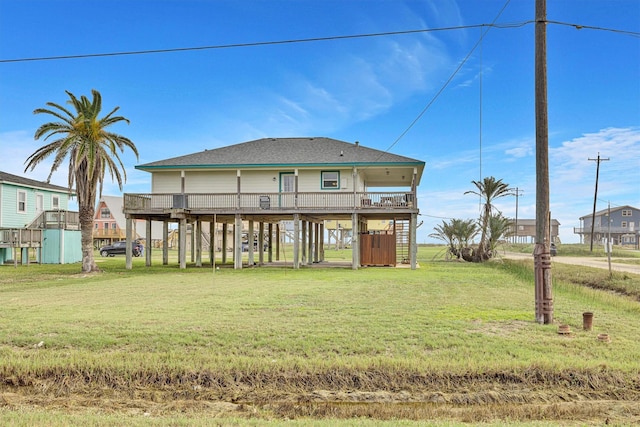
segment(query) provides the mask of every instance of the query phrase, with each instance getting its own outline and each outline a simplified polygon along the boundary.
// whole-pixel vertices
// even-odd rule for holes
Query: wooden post
[[[248,248],[248,266],[252,267],[255,263],[254,260],[254,221],[249,219],[248,224],[247,242]]]
[[[360,264],[360,260],[359,233],[360,228],[359,225],[359,216],[355,211],[352,215],[352,242],[351,246],[352,250],[352,269],[357,270]]]
[[[228,225],[225,221],[222,226],[222,232],[221,241],[222,241],[221,245],[222,257],[221,261],[223,265],[226,264],[227,260],[228,237]]]
[[[162,264],[164,265],[168,265],[168,239],[169,234],[168,230],[169,226],[169,222],[165,220],[164,222],[163,220],[163,249],[162,247],[163,255]]]
[[[293,221],[294,222],[293,251],[293,268],[298,270],[299,266],[299,260],[300,238],[300,221],[299,214],[295,213]]]
[[[268,227],[268,262],[271,263],[273,262],[273,224],[269,222]]]
[[[302,242],[301,246],[302,252],[302,259],[301,261],[303,265],[308,263],[307,262],[307,238],[308,234],[307,231],[308,221],[304,220],[302,222]]]
[[[215,269],[215,260],[216,254],[215,256],[216,233],[216,216],[215,214],[210,222],[209,231],[210,238],[209,239],[210,244],[209,245],[209,261]]]
[[[410,266],[411,270],[416,270],[417,266],[417,214],[412,212],[409,224],[410,229],[409,232],[409,248]]]
[[[549,324],[553,322],[553,299],[552,295],[549,229],[549,183],[548,150],[547,70],[546,57],[546,0],[536,0],[535,7],[536,22],[535,27],[535,104],[536,126],[536,241],[534,251],[536,313],[535,317],[538,323]]]
[[[145,265],[148,267],[152,265],[151,257],[152,253],[152,222],[150,218],[147,218],[146,223],[146,239],[145,244],[146,242],[145,255]]]
[[[264,263],[264,222],[260,221],[259,223],[258,240],[258,262],[261,267]]]
[[[242,269],[242,219],[239,213],[235,215],[234,232],[234,269]]]
[[[133,225],[133,221],[131,217],[127,215],[126,220],[126,247],[125,251],[126,265],[126,269],[132,269],[132,245]]]
[[[179,221],[179,237],[178,235],[179,240],[178,244],[179,260],[179,269],[186,269],[186,251],[187,235],[186,237],[187,231],[187,219],[182,217]]]
[[[192,233],[196,233],[195,240],[195,250],[196,258],[195,262],[197,267],[202,267],[202,222],[199,216],[196,220],[192,229]]]

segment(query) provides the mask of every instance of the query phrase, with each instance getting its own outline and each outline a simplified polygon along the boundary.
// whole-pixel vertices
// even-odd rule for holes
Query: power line
[[[44,61],[78,59],[123,56],[169,53],[208,50],[254,47],[327,41],[343,40],[365,38],[412,34],[461,30],[486,27],[487,28],[509,29],[522,27],[532,24],[534,20],[521,21],[521,22],[498,24],[494,21],[490,24],[476,24],[459,26],[409,30],[334,36],[255,42],[202,46],[192,46],[188,47],[111,52],[53,56],[32,57],[7,59],[0,59],[0,63],[10,63]],[[611,32],[640,38],[640,32],[624,30],[556,21],[545,21],[550,24],[573,27],[579,30],[585,29]]]
[[[419,114],[385,151],[386,152],[390,151],[413,127],[422,117],[426,112],[442,93],[458,73],[462,67],[468,60],[476,49],[481,43],[488,31],[491,27],[495,26],[495,23],[502,13],[503,13],[510,1],[511,0],[506,0],[506,2],[491,24],[485,25],[490,28],[482,32],[478,40],[458,66],[454,71]],[[534,21],[526,21],[529,23]]]
[[[208,50],[241,48],[303,43],[342,40],[389,36],[413,34],[446,31],[459,30],[491,26],[502,27],[494,24],[476,24],[471,25],[438,28],[407,30],[387,32],[332,36],[270,41],[241,43],[219,45],[158,49],[149,50],[127,51],[86,54],[55,56],[10,59],[0,59],[0,63],[60,60],[89,58],[152,54],[182,52]],[[511,24],[507,24],[502,28],[512,28],[529,24],[534,21],[524,21],[526,22]]]
[[[547,24],[553,24],[563,26],[567,26],[572,27],[578,30],[586,29],[593,30],[610,32],[620,34],[627,35],[635,37],[640,37],[640,32],[631,31],[615,29],[596,26],[592,26],[579,24],[570,23],[558,21],[549,21],[548,19]]]

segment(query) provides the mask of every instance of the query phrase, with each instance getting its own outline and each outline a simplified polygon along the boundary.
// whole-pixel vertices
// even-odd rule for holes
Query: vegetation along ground
[[[630,425],[640,422],[640,300],[640,275],[624,274],[609,276],[607,271],[553,264],[555,324],[541,325],[534,322],[533,262],[498,259],[485,263],[446,261],[437,255],[443,247],[419,247],[419,270],[404,268],[319,268],[294,270],[290,268],[214,269],[209,266],[179,270],[176,265],[145,267],[143,258],[135,258],[133,271],[124,269],[124,257],[97,258],[101,272],[84,274],[77,265],[0,266],[0,425],[320,425],[545,425]],[[583,312],[594,312],[592,331],[583,330]],[[350,260],[349,252],[327,250],[327,257]],[[571,334],[558,334],[560,323],[570,326]],[[609,342],[597,338],[606,332]]]

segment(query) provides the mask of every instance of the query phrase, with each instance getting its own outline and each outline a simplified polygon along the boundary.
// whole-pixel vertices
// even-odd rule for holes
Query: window
[[[108,208],[101,208],[100,213],[100,218],[103,219],[108,219],[112,217]]]
[[[95,223],[94,225],[94,229],[97,230],[99,226],[98,223]]]
[[[109,229],[109,223],[105,222],[104,225],[104,229],[107,230]]]
[[[339,189],[339,171],[323,171],[322,174],[322,178],[321,189]]]
[[[27,194],[25,191],[21,191],[19,190],[17,194],[17,209],[19,213],[26,213],[27,211]]]
[[[60,209],[60,201],[59,196],[54,196],[56,195],[52,196],[52,208],[53,210],[57,210]]]
[[[628,224],[627,221],[622,221],[621,223],[621,227],[623,228],[627,228]]]
[[[631,217],[632,215],[632,210],[622,210],[622,216],[625,217]]]
[[[112,223],[112,230],[116,230],[117,228],[117,223]]]

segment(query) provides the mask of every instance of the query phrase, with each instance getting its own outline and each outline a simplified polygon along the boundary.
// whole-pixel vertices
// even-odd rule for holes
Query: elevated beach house
[[[349,220],[353,226],[351,267],[355,269],[367,265],[395,265],[398,261],[416,268],[416,233],[418,210],[416,193],[425,165],[422,161],[366,147],[358,143],[351,143],[323,137],[265,138],[136,166],[140,170],[151,173],[151,192],[144,194],[124,194],[127,240],[133,239],[133,222],[140,219],[146,220],[149,235],[152,221],[163,221],[165,243],[169,223],[178,223],[180,248],[186,248],[187,224],[195,233],[195,265],[202,265],[201,230],[213,230],[219,223],[224,228],[233,227],[232,241],[221,246],[232,248],[234,268],[243,268],[242,252],[243,237],[256,235],[264,245],[248,245],[248,265],[273,262],[273,248],[278,259],[280,242],[278,229],[281,223],[289,224],[292,231],[293,255],[291,262],[294,268],[324,261],[324,222],[328,220]],[[384,232],[368,230],[367,223],[373,220],[386,220],[394,225]],[[179,267],[186,268],[186,250],[179,250]],[[260,253],[258,262],[253,262],[253,249]],[[151,249],[146,252],[147,265],[151,264]],[[209,254],[209,262],[216,261],[212,248]],[[131,269],[131,254],[127,254],[127,267]],[[168,262],[164,245],[163,262]],[[226,250],[221,254],[225,263]]]
[[[33,257],[35,262],[51,264],[77,262],[81,260],[81,245],[78,213],[67,211],[71,194],[67,188],[0,171],[0,265],[10,261],[15,265],[19,263],[28,264]]]

